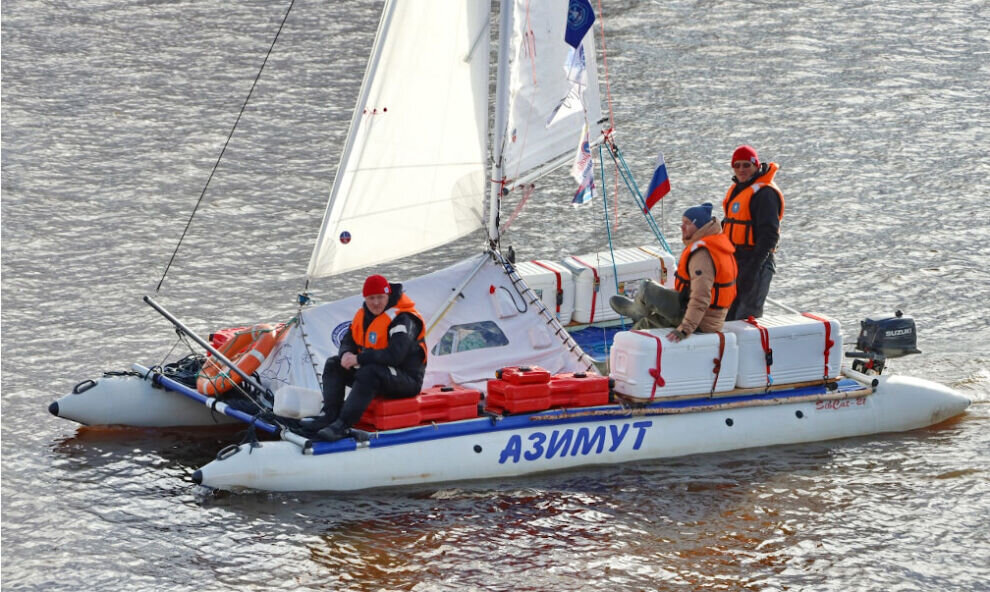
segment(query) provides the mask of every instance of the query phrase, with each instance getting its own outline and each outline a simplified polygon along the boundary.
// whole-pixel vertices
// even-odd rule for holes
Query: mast
[[[492,167],[488,227],[489,242],[493,247],[498,240],[498,218],[504,172],[503,167],[503,149],[508,106],[508,62],[511,36],[513,30],[511,0],[500,0],[500,11],[499,40],[497,64],[493,138],[491,150],[492,158]]]

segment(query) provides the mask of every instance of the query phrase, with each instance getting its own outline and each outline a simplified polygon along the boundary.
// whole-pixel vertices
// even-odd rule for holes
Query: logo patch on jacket
[[[732,204],[731,210],[733,213],[737,213],[740,209],[741,204],[737,202],[737,203]]]
[[[336,326],[333,330],[331,334],[332,341],[335,346],[339,349],[342,340],[344,336],[350,329],[351,321],[347,321]]]
[[[377,340],[377,333],[375,332],[369,332],[368,337],[367,335],[368,342],[372,345],[376,344]]]

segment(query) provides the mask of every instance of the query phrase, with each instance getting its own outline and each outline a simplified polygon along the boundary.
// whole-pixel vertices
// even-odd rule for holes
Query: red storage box
[[[579,372],[554,375],[549,383],[551,395],[551,406],[556,407],[579,407],[609,404],[609,380],[608,376],[603,376]]]
[[[357,427],[365,429],[386,430],[413,426],[425,423],[453,421],[477,417],[478,405],[481,395],[480,391],[457,387],[435,386],[422,392],[414,397],[395,399],[375,397],[358,422]]]
[[[495,412],[504,412],[516,413],[545,410],[549,408],[551,403],[549,383],[527,384],[512,384],[504,380],[489,380],[487,384],[486,409]]]
[[[512,384],[505,380],[488,380],[487,387],[486,409],[493,412],[526,413],[562,407],[582,407],[609,404],[609,377],[579,373],[567,373],[553,376],[548,383],[532,384]]]
[[[506,367],[501,369],[496,372],[496,378],[513,385],[536,384],[544,384],[549,382],[551,377],[550,372],[538,366],[522,366],[518,367]]]

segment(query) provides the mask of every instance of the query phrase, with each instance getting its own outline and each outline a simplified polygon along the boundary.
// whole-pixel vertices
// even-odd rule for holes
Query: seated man
[[[324,416],[308,422],[311,427],[327,426],[317,432],[320,439],[332,442],[346,437],[350,429],[360,418],[375,395],[397,398],[416,396],[421,390],[426,365],[425,322],[410,298],[402,292],[402,284],[389,284],[382,275],[372,275],[366,279],[363,289],[364,303],[354,316],[350,329],[342,340],[338,356],[331,357],[325,363],[323,375],[323,408]],[[345,386],[351,386],[351,390],[345,401]]]
[[[648,280],[643,282],[634,301],[622,296],[613,296],[609,303],[618,312],[635,320],[634,329],[654,327],[677,327],[666,338],[676,343],[696,331],[711,332],[721,330],[725,320],[727,309],[736,295],[735,285],[737,269],[733,253],[734,249],[724,234],[718,221],[712,218],[712,204],[707,203],[686,209],[681,224],[682,239],[685,245],[675,276],[675,292]]]

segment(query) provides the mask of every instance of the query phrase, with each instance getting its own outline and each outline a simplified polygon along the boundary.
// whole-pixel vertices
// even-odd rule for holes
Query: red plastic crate
[[[456,387],[436,386],[425,390],[415,397],[392,399],[381,397],[375,397],[358,422],[357,427],[363,429],[387,430],[413,426],[426,423],[453,421],[477,417],[477,407],[481,395],[480,391]]]
[[[495,412],[507,411],[511,413],[518,413],[544,410],[549,408],[551,403],[550,388],[549,383],[521,384],[512,384],[504,380],[489,380],[487,384],[486,409]]]
[[[538,384],[544,384],[549,382],[551,378],[550,372],[538,366],[522,366],[518,367],[506,367],[501,369],[496,372],[496,378],[513,385]]]
[[[566,373],[553,376],[549,382],[544,384],[511,384],[504,380],[489,380],[487,384],[486,410],[497,412],[522,413],[539,411],[562,407],[583,407],[607,404],[609,400],[609,377],[579,373]]]
[[[609,404],[609,380],[608,376],[603,376],[579,372],[554,375],[550,381],[551,403],[552,407],[579,407]]]

